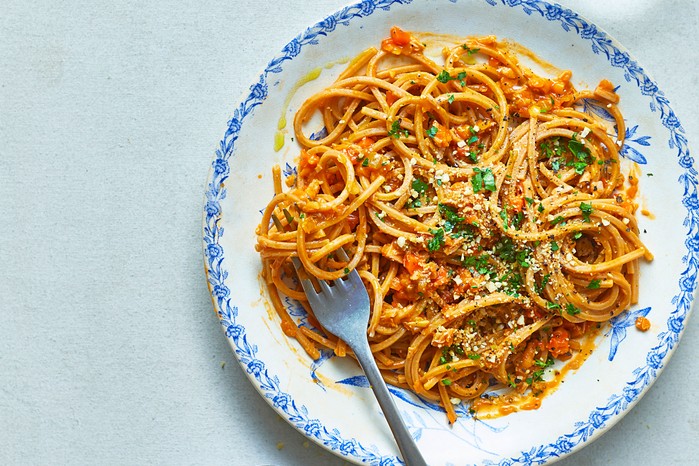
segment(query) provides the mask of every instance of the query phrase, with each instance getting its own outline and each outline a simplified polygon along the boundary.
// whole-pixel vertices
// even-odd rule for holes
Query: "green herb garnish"
[[[400,124],[401,121],[402,120],[398,119],[393,121],[391,128],[388,132],[389,135],[397,139],[401,137],[401,135],[408,139],[409,134],[408,130],[405,130],[401,129]]]
[[[566,312],[570,315],[575,315],[580,313],[581,311],[577,307],[570,303],[569,302],[566,306]]]
[[[584,221],[588,223],[590,223],[590,214],[592,213],[593,209],[591,204],[587,203],[581,202],[580,207],[581,213],[582,211]]]
[[[588,289],[598,289],[600,288],[601,280],[599,279],[594,279],[590,281],[590,282],[587,286]]]
[[[452,79],[450,75],[446,70],[442,70],[436,77],[438,81],[445,84]]]
[[[428,250],[432,252],[439,250],[443,246],[445,241],[444,238],[444,234],[445,232],[443,228],[437,229],[430,229],[429,232],[434,236],[427,242]]]

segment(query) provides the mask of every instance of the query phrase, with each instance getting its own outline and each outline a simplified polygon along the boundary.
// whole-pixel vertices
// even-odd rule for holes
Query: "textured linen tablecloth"
[[[340,465],[346,462],[305,439],[268,407],[240,369],[214,315],[202,270],[200,222],[205,181],[211,158],[239,96],[254,82],[268,60],[305,27],[346,4],[341,0],[275,1],[50,2],[3,0],[0,13],[0,464],[131,464]],[[695,315],[667,369],[641,402],[605,436],[560,464],[571,465],[695,464],[699,454],[699,371],[695,356],[699,350],[699,320]],[[670,100],[696,150],[698,135],[697,8],[694,1],[631,0],[598,2],[568,0],[559,3],[576,10],[620,40],[657,81]]]

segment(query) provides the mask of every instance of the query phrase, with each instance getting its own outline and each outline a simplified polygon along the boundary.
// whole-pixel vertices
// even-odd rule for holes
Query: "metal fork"
[[[370,303],[368,294],[356,270],[352,270],[342,279],[333,280],[332,284],[319,279],[320,292],[316,292],[312,282],[308,279],[303,279],[300,272],[305,270],[297,257],[291,257],[311,308],[319,323],[326,329],[344,341],[353,351],[370,384],[393,434],[404,461],[409,466],[422,466],[427,464],[402,419],[372,355],[367,337],[367,327],[370,315]],[[343,250],[338,250],[339,255],[343,255],[346,261],[347,257]]]

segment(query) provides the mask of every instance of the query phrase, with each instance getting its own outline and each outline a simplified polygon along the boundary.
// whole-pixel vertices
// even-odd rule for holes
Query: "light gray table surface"
[[[283,45],[307,26],[345,4],[344,0],[316,0],[310,10],[302,0],[254,1],[116,2],[4,0],[0,6],[0,464],[134,464],[341,465],[345,462],[305,439],[268,407],[240,369],[214,315],[203,274],[201,216],[205,181],[211,157],[239,98]],[[697,464],[699,460],[699,369],[695,358],[699,350],[699,319],[694,315],[668,368],[639,404],[602,438],[559,464],[567,465]],[[696,45],[699,33],[696,2],[676,0],[572,1],[560,2],[588,17],[626,45],[660,85],[676,110],[695,150],[699,139],[699,86]]]

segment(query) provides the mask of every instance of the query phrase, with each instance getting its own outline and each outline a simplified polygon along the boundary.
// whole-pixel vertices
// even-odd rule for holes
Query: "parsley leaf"
[[[427,136],[431,137],[429,138],[434,138],[436,135],[438,131],[438,129],[437,127],[433,125],[428,128],[426,132]]]
[[[466,72],[464,71],[460,72],[459,72],[456,79],[460,81],[459,82],[461,86],[465,86],[465,84]]]
[[[471,181],[474,193],[477,193],[481,191],[483,187],[483,176],[480,169],[476,168],[475,167],[473,178],[472,176]]]
[[[400,124],[401,120],[397,119],[392,122],[391,128],[388,132],[389,135],[393,137],[398,139],[402,135],[407,138],[409,137],[409,132],[406,130],[401,129]]]
[[[593,209],[591,204],[587,203],[581,202],[579,207],[583,215],[583,218],[585,222],[590,223],[590,214],[592,213]]]
[[[559,159],[553,159],[551,163],[552,169],[554,172],[558,172],[560,169],[561,160]]]
[[[534,360],[535,365],[539,367],[546,368],[551,366],[555,363],[553,359],[549,357],[546,361],[540,360]]]
[[[443,246],[445,241],[444,238],[444,234],[445,232],[443,228],[437,229],[430,229],[429,232],[434,236],[427,242],[428,250],[432,252],[439,250]]]
[[[500,218],[502,219],[503,223],[503,227],[505,231],[507,231],[509,227],[508,223],[509,217],[508,219],[507,206],[506,204],[500,212]]]
[[[494,175],[490,168],[480,171],[482,174],[482,178],[485,189],[492,192],[496,190],[496,185]],[[473,171],[478,170],[477,168]]]
[[[588,289],[598,289],[600,288],[601,280],[599,279],[594,279],[590,281],[590,282],[587,286]]]
[[[447,205],[439,203],[438,206],[440,214],[449,222],[453,224],[457,224],[464,221],[464,217],[459,216],[453,208]]]
[[[550,273],[546,273],[542,279],[541,284],[535,284],[535,291],[539,294],[541,294],[550,280]]]
[[[414,190],[420,194],[422,194],[426,192],[429,186],[427,183],[418,178],[415,178],[412,182],[411,186],[413,190]]]
[[[469,48],[466,44],[462,44],[462,48],[469,54],[467,55],[472,55],[476,53],[481,49],[479,48],[472,48],[474,49]]]
[[[468,256],[461,262],[463,266],[468,267],[473,271],[475,271],[482,275],[486,275],[491,273],[492,269],[490,267],[490,258],[487,254],[483,254],[479,256]]]
[[[446,70],[442,70],[437,76],[437,80],[441,82],[446,84],[446,83],[453,78],[450,75]]]
[[[530,266],[529,259],[529,252],[526,248],[522,250],[518,251],[516,255],[516,260],[519,265],[524,268],[528,268]]]
[[[544,155],[548,160],[549,157],[550,159],[553,154],[553,152],[548,142],[543,142],[539,146]]]

